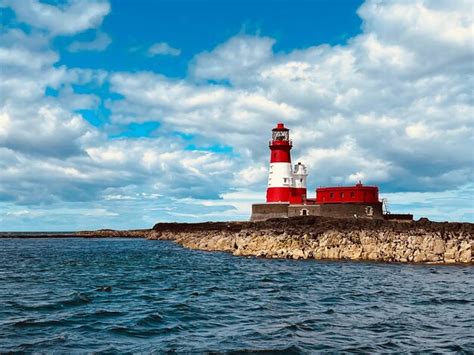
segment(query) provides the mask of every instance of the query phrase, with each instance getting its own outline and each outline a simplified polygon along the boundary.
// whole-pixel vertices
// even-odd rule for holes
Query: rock
[[[425,224],[425,225],[430,223],[430,220],[427,218],[425,217],[420,218],[417,222],[419,224]]]
[[[96,291],[105,292],[112,292],[112,287],[110,286],[98,286],[96,289]]]
[[[471,263],[472,261],[472,246],[474,243],[465,241],[463,241],[460,246],[459,255],[457,262],[466,263]]]
[[[452,263],[456,262],[456,255],[458,250],[458,246],[456,242],[452,240],[450,240],[446,245],[446,246],[444,254],[444,261],[447,263]]]
[[[304,251],[300,249],[294,249],[292,252],[292,258],[295,259],[304,259],[305,257]]]
[[[172,240],[188,248],[225,251],[236,255],[275,258],[308,259],[339,259],[385,261],[416,262],[472,263],[474,225],[467,223],[438,223],[424,219],[408,224],[402,224],[383,221],[359,220],[346,220],[317,217],[310,217],[303,219],[297,217],[288,219],[279,219],[261,222],[226,222],[183,224],[178,223],[158,224],[146,235],[150,239]]]
[[[422,262],[427,260],[425,253],[422,251],[417,251],[414,256],[413,259],[414,262]]]
[[[435,239],[433,243],[432,252],[435,254],[444,254],[445,250],[445,247],[446,243],[441,239],[437,239],[439,238]]]
[[[367,256],[367,260],[371,260],[375,261],[379,260],[379,253],[377,251],[374,251],[370,252]]]

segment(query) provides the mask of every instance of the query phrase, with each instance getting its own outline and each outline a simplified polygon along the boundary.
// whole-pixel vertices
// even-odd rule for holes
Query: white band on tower
[[[290,163],[279,162],[277,163],[271,163],[270,168],[268,182],[268,187],[285,187],[289,188],[294,186],[293,176],[292,172],[292,168]]]

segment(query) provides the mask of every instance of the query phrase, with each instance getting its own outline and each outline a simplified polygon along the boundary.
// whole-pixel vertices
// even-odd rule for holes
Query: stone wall
[[[358,218],[379,219],[383,219],[382,202],[369,204],[354,204],[350,203],[336,204],[297,205],[289,205],[288,203],[274,204],[256,204],[252,205],[252,210],[251,221],[262,221],[274,218],[282,218],[304,216],[316,216],[340,218]]]
[[[327,217],[344,218],[358,218],[379,219],[383,219],[382,203],[380,201],[379,203],[367,204],[353,204],[349,203],[337,204],[321,204],[320,206],[321,216]]]
[[[321,210],[320,205],[290,205],[288,208],[288,217],[309,216],[321,216]]]
[[[288,218],[288,211],[289,203],[264,203],[262,204],[252,204],[252,210],[251,221],[261,221],[273,218]]]

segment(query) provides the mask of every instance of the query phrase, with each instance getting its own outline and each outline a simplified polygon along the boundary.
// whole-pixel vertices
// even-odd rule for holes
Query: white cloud
[[[11,3],[19,20],[30,24],[37,29],[27,33],[19,29],[7,30],[0,35],[0,107],[0,202],[0,209],[12,209],[10,216],[2,216],[2,223],[33,223],[39,215],[44,225],[62,220],[73,220],[77,229],[86,222],[90,227],[117,226],[149,226],[159,219],[217,219],[248,218],[251,202],[263,201],[268,161],[268,139],[275,122],[282,120],[292,129],[293,157],[309,166],[309,188],[329,184],[352,184],[358,180],[379,185],[383,193],[390,196],[397,212],[415,209],[417,215],[466,220],[474,218],[472,202],[460,197],[473,192],[465,184],[473,180],[474,112],[472,98],[473,18],[467,2],[418,1],[390,3],[369,0],[358,10],[363,20],[363,32],[341,46],[320,45],[281,53],[273,52],[275,40],[267,37],[239,35],[195,57],[189,68],[189,77],[177,80],[152,72],[111,72],[58,66],[59,53],[51,48],[51,35],[72,34],[98,27],[111,6],[104,2],[69,2],[57,7],[29,0]],[[110,84],[111,92],[122,95],[121,99],[107,100],[106,105],[111,112],[110,121],[103,129],[92,126],[75,110],[98,108],[100,100],[96,95],[76,93],[75,85],[99,85]],[[154,138],[107,138],[107,133],[145,122],[159,122]],[[162,42],[155,45],[154,54],[180,55],[176,49]],[[78,43],[71,46],[77,50],[100,49],[99,43]],[[55,96],[44,96],[47,88],[56,90]],[[430,204],[416,205],[426,199]],[[456,206],[451,212],[444,206]],[[184,134],[191,142],[179,138]]]
[[[387,44],[380,41],[375,34],[372,33],[365,36],[361,36],[359,40],[360,40],[361,49],[366,56],[365,60],[368,61],[364,65],[369,69],[376,68],[383,70],[395,70],[399,71],[408,70],[412,70],[417,63],[415,62],[414,53],[400,45]]]
[[[80,116],[72,114],[56,106],[45,105],[37,108],[32,117],[26,117],[21,115],[18,108],[9,112],[3,112],[2,116],[7,118],[9,124],[3,128],[4,132],[0,138],[0,145],[9,149],[27,154],[63,157],[80,154],[82,141],[90,130],[87,124]]]
[[[309,180],[324,183],[350,183],[362,177],[367,181],[381,184],[384,188],[410,190],[440,190],[453,187],[472,176],[474,135],[472,123],[467,121],[474,113],[471,97],[473,48],[472,15],[463,2],[443,4],[428,1],[396,4],[368,1],[359,11],[364,21],[364,32],[349,41],[349,45],[332,47],[325,45],[283,53],[274,53],[272,49],[275,40],[266,37],[239,35],[209,51],[197,55],[189,68],[192,79],[229,81],[231,86],[215,84],[193,84],[188,80],[174,81],[148,73],[129,74],[123,73],[112,76],[112,89],[125,97],[124,101],[117,101],[110,105],[114,122],[130,122],[151,117],[161,122],[164,128],[176,129],[231,146],[253,166],[265,165],[268,153],[265,144],[271,127],[277,120],[284,120],[293,130],[296,156],[307,162],[313,170]],[[449,28],[450,34],[440,39],[437,28]]]
[[[68,46],[68,50],[72,52],[85,51],[102,51],[106,49],[112,42],[111,38],[107,34],[102,32],[98,32],[95,38],[91,41],[74,41]]]
[[[149,47],[147,52],[149,56],[165,55],[174,56],[178,56],[181,54],[181,50],[177,48],[171,47],[168,43],[164,42],[160,42],[154,44]]]
[[[6,137],[10,130],[11,125],[11,121],[9,115],[6,113],[0,113],[0,139]]]
[[[8,29],[0,35],[0,64],[2,68],[2,76],[7,76],[11,74],[13,80],[25,71],[37,71],[41,69],[50,69],[52,65],[59,60],[58,54],[49,48],[49,40],[44,36],[40,34],[28,34],[18,29]]]
[[[92,28],[96,28],[101,25],[103,19],[110,11],[110,4],[105,0],[72,0],[60,5],[56,6],[43,3],[37,0],[24,0],[20,1],[10,0],[3,0],[4,4],[12,7],[20,21],[25,22],[37,28],[46,30],[55,35],[72,35]]]
[[[436,221],[457,221],[472,222],[474,217],[474,202],[472,198],[474,191],[474,187],[472,183],[468,183],[455,188],[440,192],[410,192],[382,193],[381,197],[387,199],[390,212],[395,213],[407,213],[407,211],[414,214],[415,219],[426,217]]]
[[[254,165],[243,168],[242,170],[238,171],[234,174],[234,178],[233,185],[237,187],[242,187],[242,186],[247,188],[252,186],[252,187],[256,188],[260,187],[264,185],[268,177],[268,167],[261,165]]]
[[[409,138],[418,139],[427,139],[435,137],[437,133],[432,131],[427,125],[422,122],[418,122],[418,123],[413,124],[406,127],[405,131],[407,135]]]
[[[119,73],[111,75],[111,82],[112,90],[125,96],[127,100],[116,100],[107,105],[112,111],[111,119],[113,123],[121,124],[151,120],[157,120],[163,123],[162,130],[172,131],[177,130],[187,133],[205,137],[201,143],[208,144],[218,139],[221,144],[231,145],[241,154],[254,154],[248,147],[267,149],[260,138],[267,134],[276,120],[292,121],[299,117],[301,113],[297,108],[286,103],[268,99],[264,94],[242,90],[235,90],[218,86],[200,86],[184,80],[171,80],[159,75],[146,72],[133,74],[127,73]]]
[[[440,1],[434,0],[406,2],[402,1],[387,3],[371,0],[362,5],[358,12],[364,21],[363,26],[366,33],[375,33],[380,41],[390,46],[394,45],[403,48],[408,53],[412,53],[416,61],[416,65],[412,69],[410,75],[415,76],[445,72],[455,72],[461,70],[469,70],[468,57],[472,57],[474,49],[473,42],[474,25],[472,7],[472,2],[468,0],[452,1]]]
[[[235,81],[240,81],[242,74],[246,74],[250,71],[259,69],[265,63],[272,60],[272,50],[275,40],[267,37],[256,37],[243,35],[239,35],[220,45],[210,52],[205,52],[196,56],[194,64],[191,67],[191,75],[198,79],[227,79]]]
[[[468,0],[460,0],[455,2],[432,0],[425,1],[384,3],[376,0],[371,0],[362,5],[358,12],[364,21],[365,32],[375,32],[383,35],[383,39],[387,41],[391,40],[419,48],[419,40],[429,44],[434,43],[452,45],[460,47],[472,45],[472,38],[474,27],[472,20],[472,2]]]

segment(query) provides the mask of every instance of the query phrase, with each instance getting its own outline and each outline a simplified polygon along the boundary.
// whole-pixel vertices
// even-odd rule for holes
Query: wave
[[[54,302],[38,303],[34,303],[18,302],[14,301],[10,302],[12,306],[20,310],[43,311],[57,310],[59,309],[84,305],[92,302],[92,300],[87,294],[76,292],[68,296],[68,298],[59,300]]]

